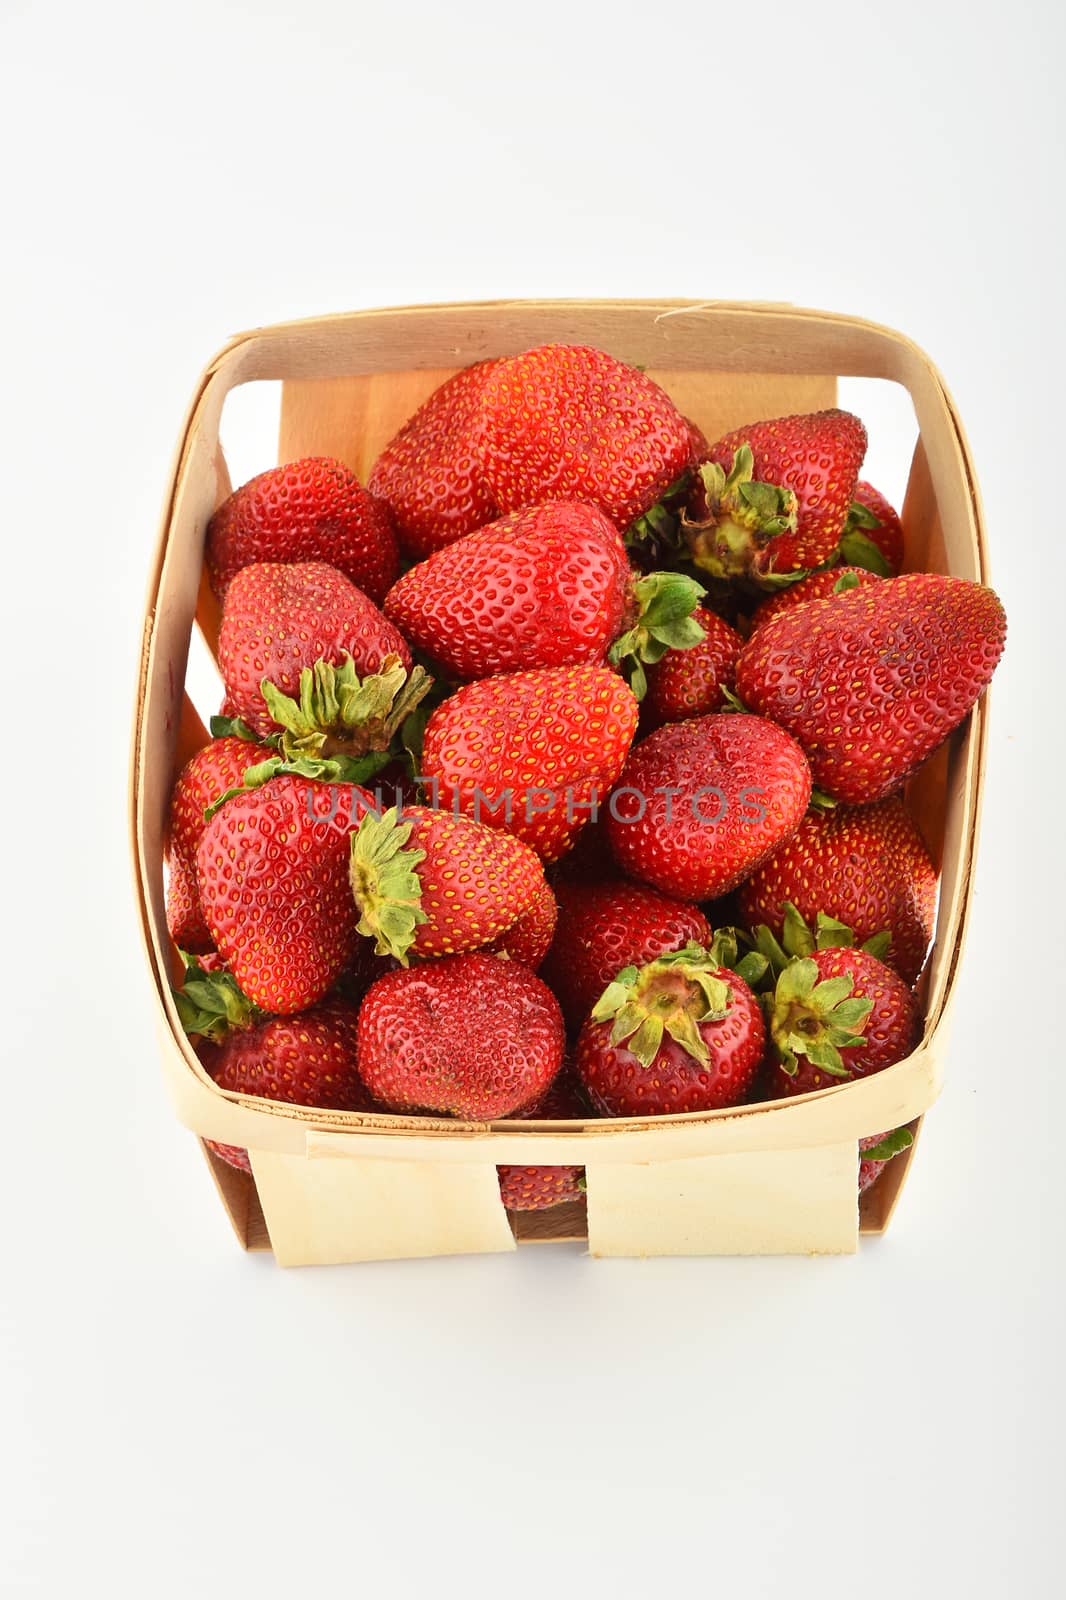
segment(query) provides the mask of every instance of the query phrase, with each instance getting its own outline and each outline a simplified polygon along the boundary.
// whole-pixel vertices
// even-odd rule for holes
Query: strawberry
[[[558,909],[555,896],[546,882],[541,879],[530,907],[515,920],[488,948],[493,953],[505,955],[535,971],[540,968],[551,945],[557,922]]]
[[[709,1110],[734,1105],[743,1100],[755,1079],[765,1048],[765,1029],[759,1003],[743,979],[718,963],[703,947],[692,943],[674,954],[662,956],[642,968],[628,967],[606,989],[580,1032],[576,1054],[576,1068],[594,1105],[608,1116],[658,1115]]]
[[[338,668],[348,661],[356,674],[378,675],[393,656],[406,673],[411,667],[411,656],[405,641],[366,595],[335,568],[319,561],[290,564],[268,563],[249,565],[237,573],[227,589],[220,630],[219,659],[229,710],[263,738],[279,731],[261,686],[266,679],[286,698],[301,693],[301,673],[320,661]]]
[[[798,604],[803,604],[811,600],[828,598],[849,592],[857,587],[878,581],[878,575],[861,567],[843,566],[814,572],[760,603],[753,614],[751,632],[753,633],[778,614]]]
[[[691,616],[702,632],[702,640],[690,648],[669,650],[659,662],[650,666],[647,673],[647,692],[644,702],[644,713],[649,728],[721,710],[725,702],[724,690],[733,688],[736,663],[744,642],[740,635],[716,614],[705,607],[698,607]]]
[[[349,870],[352,893],[361,914],[357,931],[376,940],[375,951],[408,964],[409,956],[432,957],[454,954],[488,944],[530,909],[544,880],[540,863],[534,851],[513,836],[473,820],[414,805],[400,815],[395,807],[380,816],[367,812],[351,837]]]
[[[770,585],[826,563],[837,551],[866,447],[866,430],[857,417],[837,409],[752,423],[727,434],[711,446],[697,473],[683,529],[694,564],[718,578],[749,577]]]
[[[904,555],[903,529],[898,513],[883,495],[869,483],[860,480],[856,486],[839,548],[842,560],[868,570],[883,578],[898,575],[902,567]]]
[[[470,680],[527,669],[603,662],[609,650],[612,663],[632,662],[637,684],[643,682],[642,662],[658,660],[665,652],[697,644],[703,635],[688,618],[702,590],[681,573],[658,573],[641,578],[632,573],[618,531],[594,505],[562,500],[509,514],[439,551],[404,574],[386,596],[385,613],[411,643],[452,679]]]
[[[616,877],[599,882],[557,884],[559,915],[555,936],[544,965],[544,977],[559,1000],[569,1027],[578,1029],[609,983],[627,966],[643,966],[659,955],[673,952],[690,942],[709,944],[713,931],[698,907],[677,901],[646,887]]]
[[[737,668],[737,693],[750,708],[776,721],[800,742],[808,756],[816,785],[833,798],[851,803],[874,801],[892,792],[961,722],[987,686],[1004,646],[1007,621],[995,592],[975,582],[932,574],[907,574],[787,610],[759,629],[742,652]]]
[[[423,778],[434,788],[433,804],[505,829],[528,843],[548,862],[562,855],[617,778],[629,749],[638,720],[638,704],[631,690],[609,668],[587,665],[526,672],[481,680],[459,690],[434,711],[426,726],[422,759]]]
[[[195,852],[205,827],[205,810],[242,781],[243,773],[265,754],[261,747],[238,736],[216,737],[192,756],[180,773],[172,793],[168,829],[169,880],[167,890],[167,921],[171,936],[180,949],[205,955],[212,947],[210,935],[203,919],[195,873]]]
[[[437,389],[384,449],[368,478],[369,491],[389,506],[404,552],[419,560],[499,515],[483,474],[477,450],[481,429],[482,391],[500,362],[486,361],[462,370]]]
[[[914,1134],[907,1128],[900,1128],[890,1132],[859,1139],[859,1168],[858,1187],[860,1195],[875,1184],[891,1158],[914,1143]]]
[[[663,727],[635,746],[610,801],[606,826],[616,862],[626,874],[678,898],[695,901],[713,898],[735,888],[766,856],[797,829],[810,798],[812,779],[801,748],[784,730],[761,718],[732,713],[711,715]]]
[[[860,945],[886,929],[892,937],[886,960],[909,983],[916,981],[932,938],[937,894],[937,872],[918,828],[898,795],[872,805],[807,811],[796,832],[765,859],[739,891],[740,916],[749,927],[766,924],[780,940],[789,902],[810,923],[821,911],[847,925]]]
[[[692,442],[689,426],[663,390],[644,374],[597,349],[549,343],[497,364],[487,377],[481,398],[482,422],[478,449],[484,480],[500,514],[551,500],[584,500],[598,506],[622,533],[689,468]]]
[[[251,1163],[247,1149],[211,1140],[206,1138],[203,1143],[216,1155],[232,1167],[246,1173],[251,1174]]]
[[[224,1091],[326,1109],[359,1111],[377,1109],[356,1071],[356,1008],[336,996],[293,1017],[269,1017],[249,1000],[227,971],[208,972],[198,961],[188,959],[182,987],[173,992],[179,1017],[209,1075]],[[205,1139],[208,1148],[237,1170],[252,1171],[246,1149]]]
[[[230,798],[207,823],[197,850],[196,867],[205,919],[213,941],[241,989],[255,1004],[275,1014],[297,1012],[321,999],[343,971],[355,947],[358,915],[348,884],[349,835],[372,800],[355,785],[319,783],[285,774]]]
[[[531,1166],[499,1165],[497,1171],[503,1204],[509,1211],[537,1211],[580,1199],[584,1192],[584,1168],[580,1166]],[[590,1113],[576,1080],[565,1068],[541,1098],[531,1106],[515,1114],[517,1119],[550,1121],[586,1119]]]
[[[525,967],[496,956],[475,952],[424,963],[380,977],[366,994],[358,1017],[358,1058],[360,1074],[374,1097],[392,1109],[438,1112],[468,1119],[489,1120],[508,1116],[536,1101],[560,1069],[564,1047],[563,1025],[557,1002],[543,983]]]
[[[380,602],[396,575],[399,561],[396,540],[387,509],[362,488],[352,471],[331,457],[315,457],[278,466],[257,476],[231,494],[213,514],[207,529],[206,558],[212,589],[221,600],[234,575],[252,563],[324,561],[337,568],[376,602]]]
[[[897,974],[862,948],[829,948],[790,960],[780,975],[768,1004],[769,1032],[778,1065],[771,1075],[770,1099],[806,1093],[876,1073],[906,1057],[919,1041],[920,1015],[915,995]]]

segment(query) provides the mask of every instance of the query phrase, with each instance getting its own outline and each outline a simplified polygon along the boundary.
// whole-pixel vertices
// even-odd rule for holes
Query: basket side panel
[[[279,1264],[289,1266],[508,1251],[516,1249],[516,1241],[501,1201],[495,1166],[487,1162],[437,1164],[430,1162],[357,1160],[323,1160],[251,1150],[250,1155],[255,1182],[274,1253]]]
[[[835,1254],[855,1252],[858,1232],[857,1145],[849,1142],[802,1150],[755,1152],[653,1164],[586,1166],[589,1252],[595,1256],[725,1255],[740,1254]]]

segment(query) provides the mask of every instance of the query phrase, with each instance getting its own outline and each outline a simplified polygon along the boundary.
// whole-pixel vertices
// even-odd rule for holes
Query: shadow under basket
[[[385,442],[445,376],[475,361],[551,341],[594,345],[647,370],[711,439],[747,421],[835,405],[838,377],[880,378],[902,385],[911,397],[919,430],[903,510],[908,567],[987,581],[981,507],[963,430],[938,372],[908,338],[856,319],[774,305],[676,302],[522,301],[368,311],[255,330],[235,338],[207,367],[189,410],[178,447],[149,585],[134,732],[131,784],[132,840],[144,938],[157,998],[165,1076],[178,1116],[198,1136],[249,1149],[252,1176],[205,1153],[240,1243],[292,1265],[514,1250],[520,1244],[586,1239],[592,1256],[628,1256],[851,1252],[861,1233],[883,1232],[896,1205],[915,1147],[896,1157],[860,1202],[857,1195],[857,1140],[905,1124],[916,1129],[940,1089],[947,1011],[964,935],[978,827],[986,713],[982,703],[912,782],[909,797],[942,873],[935,944],[923,978],[925,1035],[912,1056],[872,1078],[793,1099],[707,1113],[608,1121],[474,1124],[442,1119],[316,1111],[223,1092],[211,1082],[182,1033],[169,990],[178,970],[164,915],[164,835],[170,790],[181,765],[208,737],[184,686],[193,626],[214,651],[219,617],[202,574],[207,520],[232,488],[218,434],[225,395],[243,383],[267,380],[283,384],[278,460],[328,453],[346,462],[363,480]],[[539,1213],[510,1217],[500,1202],[496,1164],[583,1164],[587,1178],[586,1201]]]

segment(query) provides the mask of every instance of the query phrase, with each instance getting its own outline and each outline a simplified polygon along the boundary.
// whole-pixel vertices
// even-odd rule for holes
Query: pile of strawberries
[[[467,368],[437,390],[385,449],[364,488],[339,461],[312,458],[269,470],[229,496],[206,529],[207,570],[223,608],[218,652],[226,697],[211,738],[177,777],[170,814],[167,923],[186,964],[178,1010],[207,1070],[224,1090],[335,1110],[447,1115],[465,1119],[631,1117],[697,1111],[810,1092],[879,1071],[911,1052],[923,1026],[914,988],[931,942],[938,874],[902,791],[905,782],[969,712],[989,681],[1005,642],[1004,611],[989,588],[950,577],[907,572],[900,518],[859,475],[867,438],[858,418],[839,410],[751,423],[710,445],[647,375],[594,348],[551,345]],[[503,1201],[510,1209],[541,1208],[579,1196],[579,1167],[500,1168]],[[859,1183],[869,1183],[910,1135],[900,1130],[864,1142]]]

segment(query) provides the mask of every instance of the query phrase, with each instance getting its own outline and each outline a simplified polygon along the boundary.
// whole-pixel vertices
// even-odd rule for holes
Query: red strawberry
[[[737,691],[747,706],[785,727],[806,750],[816,785],[835,799],[861,804],[892,792],[961,722],[988,684],[1005,643],[1006,623],[1002,605],[992,590],[970,581],[932,574],[908,574],[785,611],[757,631],[742,653],[737,668]]]
[[[913,992],[896,973],[861,948],[829,948],[790,961],[778,979],[769,1009],[770,1037],[779,1063],[771,1075],[770,1099],[802,1094],[876,1073],[909,1055],[920,1034],[920,1013]]]
[[[473,820],[414,805],[399,816],[395,807],[380,817],[368,812],[351,837],[350,886],[360,912],[359,933],[375,938],[377,954],[392,955],[406,965],[410,956],[431,957],[454,954],[488,944],[530,909],[544,880],[540,863],[533,850],[513,836]]]
[[[175,852],[169,860],[166,893],[166,921],[171,938],[180,950],[199,955],[211,952],[213,947],[200,904],[194,866]]]
[[[358,914],[348,884],[349,836],[371,798],[354,785],[317,783],[286,774],[231,798],[207,823],[196,854],[197,873],[205,918],[213,941],[244,993],[257,1005],[273,1013],[294,1013],[322,998],[340,975],[355,948]]]
[[[497,1170],[504,1207],[512,1211],[534,1211],[548,1209],[556,1205],[580,1199],[584,1191],[584,1168],[580,1166],[531,1166],[499,1165]],[[590,1113],[575,1079],[564,1069],[541,1098],[533,1105],[515,1114],[517,1119],[550,1121],[585,1119]]]
[[[483,475],[476,448],[481,430],[481,402],[485,385],[500,362],[486,361],[462,370],[436,390],[384,449],[369,477],[369,490],[390,507],[404,551],[420,559],[496,517],[498,512]]]
[[[615,860],[626,874],[682,899],[697,901],[716,897],[736,887],[762,860],[798,827],[811,795],[810,773],[802,751],[789,735],[769,721],[740,714],[716,714],[662,727],[640,743],[629,758],[611,800],[606,825]]]
[[[859,1140],[859,1151],[860,1155],[858,1184],[859,1194],[863,1193],[876,1182],[892,1157],[911,1146],[915,1140],[913,1134],[908,1128],[901,1128],[892,1132],[865,1137]]]
[[[205,1139],[204,1143],[213,1153],[231,1166],[246,1173],[251,1174],[251,1165],[248,1151],[244,1148]]]
[[[594,1104],[608,1116],[638,1116],[703,1111],[737,1104],[745,1098],[758,1070],[765,1046],[765,1029],[758,1001],[741,977],[717,964],[699,945],[689,945],[677,953],[661,957],[641,969],[627,967],[606,990],[580,1032],[575,1066]]]
[[[540,968],[551,945],[556,926],[558,912],[556,898],[548,884],[541,879],[530,907],[515,920],[510,927],[488,947],[493,953],[505,955],[535,971]]]
[[[858,945],[887,930],[892,936],[886,960],[909,984],[917,980],[932,936],[937,894],[937,873],[918,827],[897,795],[873,805],[808,811],[796,832],[760,865],[738,892],[742,919],[750,927],[766,924],[779,939],[783,932],[786,903],[791,903],[809,924],[822,912],[849,926]]]
[[[654,661],[671,649],[686,649],[702,637],[688,618],[699,596],[699,585],[677,573],[657,573],[641,578],[631,571],[619,533],[594,505],[560,501],[515,512],[466,536],[406,572],[386,597],[385,612],[409,641],[454,679],[470,680],[515,671],[604,661],[610,647],[612,663]]]
[[[326,456],[291,462],[262,473],[235,491],[215,512],[207,528],[206,557],[212,588],[220,600],[236,572],[253,563],[322,561],[338,569],[377,603],[397,576],[398,560],[396,540],[386,508],[363,489],[354,474],[340,462]]]
[[[423,775],[434,789],[434,804],[514,833],[550,862],[564,852],[619,775],[639,719],[637,701],[628,687],[608,668],[589,665],[527,672],[481,680],[459,690],[434,711],[426,727],[422,760]]]
[[[834,555],[844,528],[866,446],[866,432],[859,418],[837,409],[749,424],[722,437],[710,448],[706,462],[700,467],[684,530],[694,563],[717,578],[745,576],[767,581],[820,566]]]
[[[475,952],[428,962],[380,977],[367,993],[358,1017],[358,1057],[360,1073],[374,1097],[392,1109],[432,1111],[478,1121],[506,1117],[532,1103],[544,1092],[560,1068],[564,1046],[563,1025],[557,1002],[543,983],[525,967],[495,956]]]
[[[180,949],[203,955],[213,948],[201,908],[195,872],[195,852],[205,827],[205,810],[242,781],[244,772],[266,754],[260,746],[240,738],[228,736],[214,739],[194,754],[181,771],[172,792],[168,831],[169,877],[167,892],[167,921],[171,936]]]
[[[752,621],[752,633],[783,611],[815,599],[823,599],[849,592],[857,587],[877,582],[879,575],[859,567],[841,566],[812,573],[775,595],[768,597],[756,608]]]
[[[643,966],[660,955],[678,950],[689,941],[709,945],[713,932],[700,909],[620,878],[590,883],[560,883],[557,887],[559,915],[555,937],[544,965],[544,977],[559,1000],[569,1027],[579,1028],[609,983],[627,966]]]
[[[860,480],[856,485],[840,545],[841,559],[883,577],[890,577],[899,573],[903,565],[904,551],[903,529],[898,513],[881,493],[867,482]]]
[[[689,466],[692,443],[689,426],[663,390],[644,374],[601,351],[589,347],[548,344],[496,364],[483,388],[479,454],[485,482],[500,514],[551,500],[586,500],[598,506],[621,532],[651,507]]]
[[[645,714],[650,728],[721,710],[725,702],[724,690],[733,688],[736,663],[744,642],[738,633],[708,608],[699,607],[691,615],[703,633],[703,640],[691,648],[669,650],[659,662],[650,666],[647,672],[647,694],[644,702]]]
[[[244,567],[230,582],[224,605],[219,638],[219,661],[230,709],[263,738],[279,730],[260,688],[265,679],[286,697],[300,695],[302,670],[312,669],[319,660],[340,668],[348,658],[358,675],[379,674],[391,656],[405,669],[411,669],[411,656],[405,641],[366,595],[336,569],[319,561],[292,564],[266,563]]]

